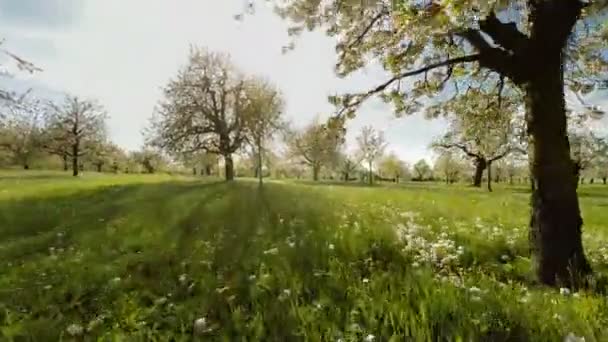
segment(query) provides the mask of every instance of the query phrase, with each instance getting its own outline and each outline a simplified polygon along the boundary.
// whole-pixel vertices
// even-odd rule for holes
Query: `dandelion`
[[[289,243],[288,241],[288,245],[290,248],[294,248],[295,246],[295,242],[290,241]]]
[[[577,293],[573,293],[572,296],[575,298],[579,298],[580,297],[580,293],[576,292]]]
[[[287,296],[291,295],[291,293],[290,289],[284,289],[283,291],[283,295],[284,294]]]
[[[411,265],[413,266],[411,267],[417,268],[421,265],[417,262],[413,262]]]
[[[566,296],[570,295],[571,292],[570,291],[568,288],[560,288],[560,294]]]
[[[363,278],[362,282],[366,284],[369,283],[370,280],[367,278]]]
[[[479,293],[482,291],[478,288],[476,287],[472,287],[468,290],[472,293]]]
[[[510,259],[508,255],[502,255],[501,258],[501,260],[505,261],[509,261],[509,259]]]
[[[82,326],[78,324],[74,323],[73,323],[66,328],[67,333],[72,336],[78,336],[83,334],[84,330]]]
[[[370,342],[374,341],[375,337],[373,334],[368,334],[364,339],[365,342]]]
[[[193,331],[195,335],[202,335],[212,330],[208,325],[207,319],[204,317],[195,320],[194,323],[193,327]]]
[[[334,244],[330,243],[328,246],[328,247],[330,250],[334,250],[335,247]]]
[[[52,289],[53,286],[49,284],[50,285],[45,285],[44,288],[45,290],[49,290]]]
[[[269,249],[263,252],[264,255],[277,255],[279,251],[278,248],[274,247],[274,248]]]
[[[180,283],[185,283],[187,280],[187,274],[181,274],[178,279]]]
[[[255,274],[253,274],[249,276],[249,280],[253,280],[252,281],[256,279],[257,278]]]

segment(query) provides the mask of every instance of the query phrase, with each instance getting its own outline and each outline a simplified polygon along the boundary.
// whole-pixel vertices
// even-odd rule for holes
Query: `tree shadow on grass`
[[[164,183],[116,185],[81,191],[75,194],[64,196],[0,201],[0,233],[2,237],[0,244],[0,254],[3,260],[12,260],[20,258],[46,250],[51,242],[56,242],[58,247],[68,247],[72,235],[79,235],[88,231],[102,229],[112,220],[128,213],[142,204],[167,199],[210,186],[215,183],[175,182]]]

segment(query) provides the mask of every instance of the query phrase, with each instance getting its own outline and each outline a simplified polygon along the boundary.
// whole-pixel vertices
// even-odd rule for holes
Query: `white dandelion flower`
[[[67,333],[72,336],[79,336],[83,334],[84,330],[82,326],[78,324],[74,323],[72,324],[70,324],[66,329]]]

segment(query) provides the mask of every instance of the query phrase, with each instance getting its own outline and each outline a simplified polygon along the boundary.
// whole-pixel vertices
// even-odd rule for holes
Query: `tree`
[[[302,163],[309,166],[312,171],[313,180],[317,182],[322,167],[327,165],[336,160],[338,155],[339,149],[343,142],[343,132],[326,124],[321,124],[313,122],[302,130],[298,131],[292,131],[287,134],[287,140],[290,156],[298,158]]]
[[[475,87],[496,93],[495,106],[500,107],[501,92],[516,87],[523,93],[530,140],[531,173],[534,184],[530,225],[530,235],[535,269],[539,280],[546,285],[576,285],[592,270],[584,254],[581,238],[582,220],[572,172],[573,165],[570,157],[564,96],[564,86],[587,90],[606,73],[606,27],[604,18],[608,7],[605,0],[510,0],[405,1],[401,2],[377,1],[349,2],[347,7],[342,1],[295,0],[280,5],[279,12],[297,25],[290,33],[325,26],[328,34],[337,38],[338,74],[347,75],[363,67],[373,55],[393,75],[387,81],[367,91],[333,98],[333,102],[345,108],[340,113],[352,116],[357,106],[370,97],[380,93],[393,103],[399,113],[413,113],[422,106],[421,98],[448,92],[463,92]],[[401,81],[409,77],[417,78],[411,87],[403,86]],[[449,102],[452,97],[446,96],[435,100]],[[430,107],[432,112],[442,105],[438,103]]]
[[[75,96],[67,95],[62,105],[50,104],[49,116],[47,120],[45,148],[51,153],[62,156],[65,163],[69,157],[72,161],[72,166],[73,176],[78,176],[79,170],[79,158],[88,155],[96,143],[105,139],[106,125],[107,114],[101,106],[93,101],[87,100],[83,100]]]
[[[359,136],[356,138],[358,147],[358,152],[361,157],[361,160],[368,164],[369,185],[373,185],[373,165],[377,159],[381,157],[387,145],[385,139],[383,132],[377,132],[372,126],[364,126],[361,131]]]
[[[153,174],[161,170],[166,169],[169,163],[167,159],[163,156],[161,152],[153,148],[148,147],[144,147],[141,151],[134,151],[130,153],[130,159],[137,165],[143,166],[143,172],[150,174]]]
[[[400,180],[409,177],[408,165],[403,161],[394,153],[390,153],[379,161],[378,166],[379,172],[382,177],[386,177],[394,179],[395,183],[399,183]]]
[[[41,129],[42,109],[39,101],[30,97],[26,94],[16,101],[4,101],[2,108],[0,110],[0,149],[7,151],[10,155],[13,162],[22,166],[25,170],[29,169],[31,159],[40,151],[41,143]]]
[[[420,160],[414,164],[413,168],[414,174],[414,180],[422,181],[426,180],[430,177],[432,172],[431,168],[426,161],[427,160],[422,159]]]
[[[525,152],[522,141],[524,129],[523,117],[515,115],[516,111],[515,105],[510,101],[503,105],[503,110],[487,107],[488,95],[471,89],[467,96],[460,97],[448,106],[448,110],[452,113],[448,132],[442,137],[433,143],[433,147],[439,151],[456,149],[472,160],[475,167],[475,171],[473,179],[473,186],[480,188],[484,171],[488,170],[488,190],[491,191],[491,165],[514,152]]]
[[[360,166],[360,159],[354,156],[349,155],[346,151],[341,151],[338,156],[338,168],[342,178],[346,183],[352,179],[351,177],[357,170]]]
[[[272,137],[275,133],[284,127],[282,116],[284,108],[284,101],[280,92],[269,83],[262,80],[257,80],[254,82],[250,82],[248,91],[249,101],[246,107],[246,130],[249,143],[254,150],[257,158],[255,165],[257,169],[256,173],[261,187],[263,180],[263,174],[262,170],[264,162],[264,155],[266,151],[265,145]]]
[[[224,158],[225,179],[230,182],[234,177],[234,165],[232,155],[243,146],[246,138],[246,114],[251,111],[247,109],[249,101],[247,90],[251,88],[245,78],[231,62],[228,55],[210,52],[200,48],[192,48],[187,66],[181,69],[178,74],[164,89],[164,98],[157,106],[151,129],[147,132],[149,143],[175,155],[200,151],[220,155]]]
[[[450,150],[446,150],[441,153],[438,157],[434,164],[433,168],[435,176],[442,175],[445,180],[446,184],[451,184],[457,181],[459,176],[463,169],[463,163],[461,159]]]

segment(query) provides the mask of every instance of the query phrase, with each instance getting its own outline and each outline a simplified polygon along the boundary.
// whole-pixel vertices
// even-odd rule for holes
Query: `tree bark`
[[[570,156],[563,87],[562,55],[552,56],[546,54],[536,57],[532,78],[524,87],[526,94],[527,121],[532,147],[532,154],[530,158],[532,174],[532,210],[530,224],[530,237],[534,263],[537,276],[542,283],[549,285],[563,284],[567,286],[577,285],[584,275],[591,273],[591,268],[585,257],[581,240],[582,222],[576,189],[576,180],[572,177],[573,163]]]
[[[372,163],[370,160],[368,164],[369,168],[369,185],[373,185],[373,176]]]
[[[224,157],[225,169],[225,180],[228,181],[233,181],[234,179],[234,165],[233,161],[232,156],[231,154],[226,154],[222,157]]]
[[[79,172],[79,163],[78,159],[79,149],[79,145],[80,144],[76,143],[72,145],[72,166],[73,176],[78,176]]]
[[[320,166],[315,164],[315,165],[312,166],[313,177],[313,181],[318,181],[319,178]]]
[[[606,185],[607,183],[607,177],[602,177],[603,184]]]
[[[492,177],[491,170],[492,163],[491,161],[487,163],[487,188],[489,192],[492,192],[492,184],[491,186],[492,181]]]
[[[62,157],[63,161],[63,167],[64,171],[68,171],[69,169],[68,159],[68,155],[64,153]]]
[[[263,165],[262,147],[262,143],[260,138],[258,138],[257,141],[257,155],[258,159],[257,164],[257,169],[259,184],[259,186],[262,186],[263,182],[262,163]]]
[[[475,172],[473,182],[473,186],[476,187],[481,187],[483,172],[486,168],[487,167],[487,163],[485,159],[483,158],[476,158],[475,163]]]

